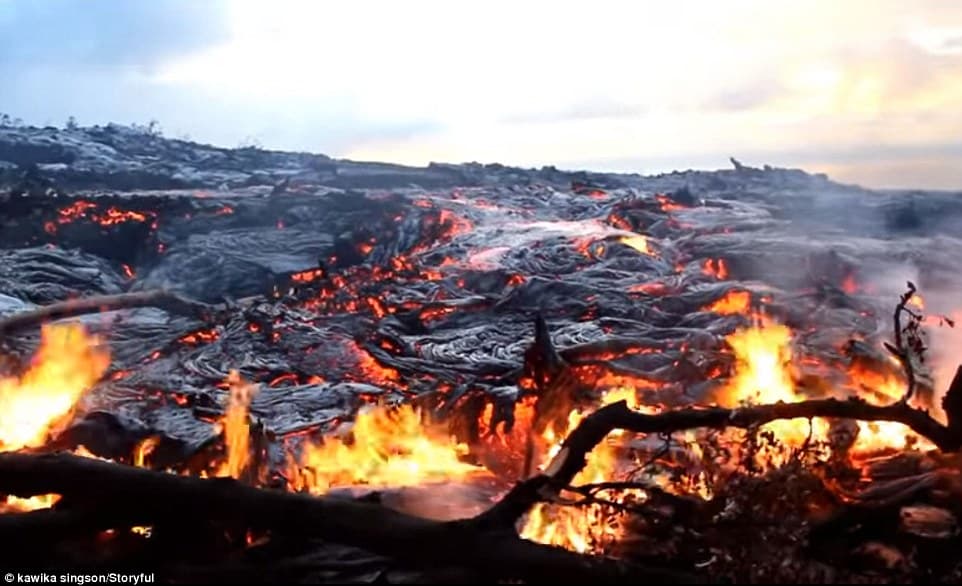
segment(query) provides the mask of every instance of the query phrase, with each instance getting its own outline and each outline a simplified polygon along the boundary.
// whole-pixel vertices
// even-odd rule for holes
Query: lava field
[[[640,176],[468,164],[411,168],[250,149],[217,149],[110,126],[90,129],[0,129],[0,459],[1,533],[12,542],[2,566],[51,563],[70,568],[149,567],[165,582],[212,580],[327,582],[611,581],[956,582],[962,574],[958,545],[960,419],[956,318],[961,316],[962,202],[955,193],[869,191],[798,170],[749,167]]]

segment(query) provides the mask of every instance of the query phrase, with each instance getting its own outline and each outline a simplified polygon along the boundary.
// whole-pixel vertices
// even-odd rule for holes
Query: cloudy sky
[[[36,124],[60,124],[73,114],[81,124],[159,120],[166,134],[230,146],[255,140],[267,147],[322,152],[340,157],[412,163],[473,161],[646,172],[725,167],[730,154],[748,163],[797,166],[871,186],[962,189],[962,2],[955,0],[639,0],[619,2],[488,0],[484,2],[263,0],[0,0],[0,111]]]

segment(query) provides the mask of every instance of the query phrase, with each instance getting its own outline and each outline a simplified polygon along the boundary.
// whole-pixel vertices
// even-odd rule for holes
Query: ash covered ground
[[[491,408],[495,420],[513,420],[512,407],[526,391],[524,355],[534,339],[536,317],[543,318],[554,345],[587,390],[633,385],[648,406],[680,406],[702,403],[728,381],[734,363],[724,340],[760,310],[793,330],[799,380],[809,381],[812,396],[858,391],[847,374],[854,359],[899,373],[880,348],[892,332],[892,307],[910,279],[923,294],[927,312],[950,315],[960,306],[962,201],[956,193],[871,191],[799,170],[749,167],[733,161],[732,169],[643,176],[467,164],[414,168],[253,149],[222,149],[164,138],[121,126],[81,129],[2,128],[0,138],[0,317],[74,297],[165,289],[221,309],[217,319],[194,319],[148,308],[110,312],[82,318],[110,344],[111,369],[85,397],[76,422],[59,441],[110,458],[128,457],[143,438],[161,434],[164,457],[177,463],[215,443],[228,396],[224,383],[232,369],[261,386],[249,409],[271,440],[267,458],[283,462],[285,440],[322,432],[342,423],[368,401],[430,401],[436,412],[467,420],[460,432],[476,436],[478,414]],[[952,328],[932,328],[929,361],[920,367],[921,397],[933,405],[958,365]],[[28,356],[38,343],[37,332],[4,337],[5,354]]]

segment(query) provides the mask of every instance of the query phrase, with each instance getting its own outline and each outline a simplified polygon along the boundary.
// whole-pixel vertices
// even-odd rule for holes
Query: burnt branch
[[[792,403],[779,403],[744,407],[731,409],[718,407],[678,409],[652,415],[633,411],[623,402],[614,403],[600,409],[584,419],[565,441],[561,450],[545,471],[554,485],[567,486],[585,464],[585,456],[615,428],[638,433],[664,433],[696,428],[724,428],[729,427],[749,429],[780,419],[811,418],[815,417],[875,421],[890,421],[902,423],[920,435],[930,440],[944,452],[956,451],[962,444],[962,437],[930,416],[927,412],[913,408],[901,402],[885,406],[872,405],[860,399],[815,399]]]
[[[894,339],[894,346],[886,343],[886,348],[895,356],[901,365],[906,375],[906,389],[901,401],[906,403],[912,398],[917,383],[912,358],[912,351],[905,339],[907,333],[903,330],[902,319],[902,314],[907,313],[913,322],[918,322],[922,317],[908,309],[907,305],[916,293],[917,289],[914,283],[909,280],[906,292],[901,295],[893,315]]]
[[[953,452],[962,447],[962,435],[958,429],[944,426],[923,410],[913,408],[903,401],[884,406],[872,405],[861,399],[816,399],[793,403],[780,403],[734,408],[711,407],[678,409],[655,414],[647,414],[631,410],[624,401],[613,403],[599,409],[584,419],[565,440],[560,451],[541,474],[519,483],[497,504],[480,516],[485,522],[505,526],[515,522],[535,503],[542,500],[553,500],[559,492],[567,488],[586,464],[588,454],[612,431],[618,429],[639,433],[668,433],[698,428],[732,428],[752,429],[776,420],[815,417],[872,421],[890,421],[902,423],[918,434],[930,440],[943,452]]]
[[[54,320],[86,314],[145,307],[155,307],[173,313],[203,320],[209,319],[214,313],[214,308],[206,304],[188,299],[167,291],[155,290],[156,291],[135,292],[112,295],[93,296],[69,300],[41,307],[34,310],[15,314],[0,320],[0,336],[9,334]]]
[[[93,531],[177,522],[186,525],[213,522],[241,523],[250,528],[297,536],[309,536],[354,546],[414,564],[433,566],[440,564],[469,568],[489,578],[519,579],[537,582],[584,583],[591,580],[606,583],[637,583],[642,580],[675,583],[700,582],[698,577],[686,572],[650,567],[594,556],[583,555],[521,539],[515,532],[464,521],[440,522],[411,516],[372,502],[332,497],[321,497],[253,487],[225,478],[207,479],[176,475],[65,454],[31,455],[10,453],[0,455],[0,493],[28,496],[51,493],[61,494],[76,510],[51,510],[0,516],[0,538],[12,544],[22,535],[56,534],[65,537]]]

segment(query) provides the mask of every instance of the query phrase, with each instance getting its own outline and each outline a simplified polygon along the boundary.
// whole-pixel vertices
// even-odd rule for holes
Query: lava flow
[[[32,362],[13,364],[0,380],[0,451],[29,454],[64,450],[179,475],[200,475],[219,490],[265,491],[297,503],[353,498],[436,519],[405,499],[428,494],[448,520],[469,518],[514,493],[513,487],[539,486],[535,503],[527,502],[500,527],[498,537],[523,539],[583,554],[645,558],[648,548],[693,543],[692,565],[719,567],[735,554],[724,538],[705,544],[731,526],[756,528],[789,517],[808,530],[829,503],[849,502],[853,490],[871,482],[880,458],[897,471],[920,476],[935,467],[928,451],[936,447],[901,424],[812,417],[745,423],[744,414],[811,399],[852,400],[862,406],[899,405],[914,375],[911,407],[931,409],[949,383],[931,380],[923,335],[947,320],[922,317],[922,311],[952,307],[942,294],[904,297],[901,351],[892,352],[892,318],[887,279],[868,277],[880,246],[868,246],[867,260],[859,265],[857,241],[844,241],[837,254],[813,243],[807,226],[786,235],[788,219],[743,194],[782,192],[801,179],[741,171],[718,179],[663,177],[648,187],[505,181],[459,188],[337,189],[303,183],[291,164],[282,183],[209,191],[203,199],[178,193],[47,201],[20,242],[30,246],[12,260],[31,279],[55,279],[43,288],[1,275],[3,315],[58,300],[95,296],[105,317],[94,337],[78,325],[46,324]],[[240,516],[206,524],[197,541],[216,533],[214,551],[261,555],[260,544],[289,537],[269,524],[247,527]],[[68,511],[77,499],[66,492],[25,498],[3,495],[2,512],[13,514],[45,507]],[[803,478],[820,500],[791,488],[747,505],[739,499],[783,480]],[[585,466],[562,483],[553,477],[586,436],[600,441],[580,460]],[[611,430],[592,415],[615,415],[652,433]],[[350,183],[350,176],[317,161],[308,175]],[[124,538],[164,543],[159,521],[154,534],[140,527]],[[32,339],[10,332],[11,349],[31,348]],[[807,500],[783,516],[787,499]],[[767,532],[744,549],[767,546]]]

